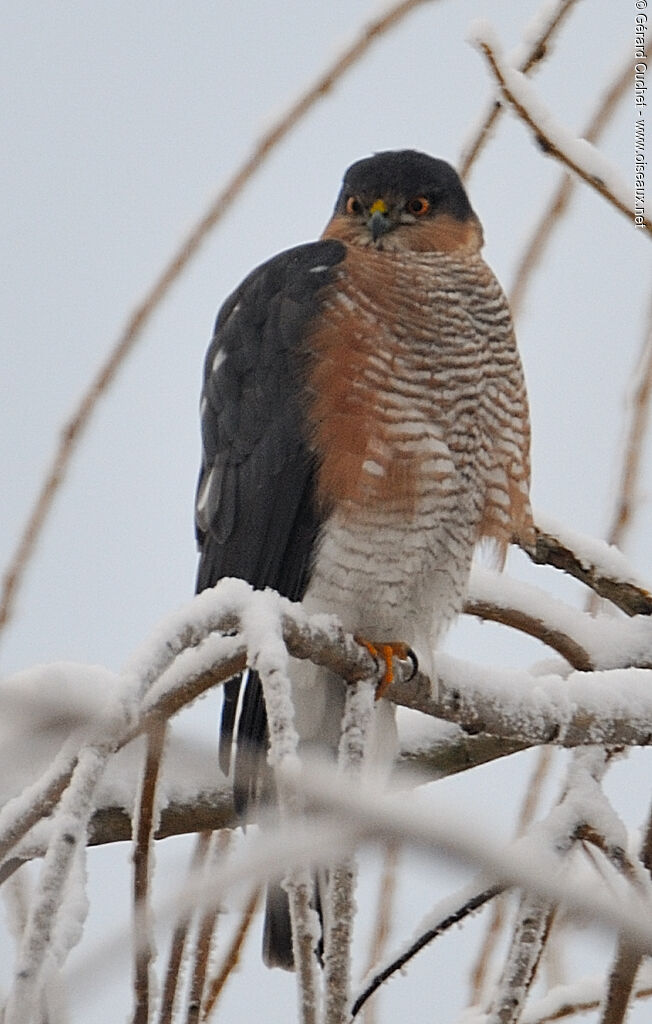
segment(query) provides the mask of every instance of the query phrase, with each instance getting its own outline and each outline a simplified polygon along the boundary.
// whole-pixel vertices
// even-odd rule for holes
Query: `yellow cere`
[[[373,213],[379,212],[385,214],[389,211],[386,203],[381,199],[376,199],[370,208],[370,213],[375,214]]]

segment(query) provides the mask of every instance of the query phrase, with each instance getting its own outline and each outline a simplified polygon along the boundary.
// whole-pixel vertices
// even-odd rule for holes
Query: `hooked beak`
[[[380,237],[386,233],[393,227],[388,215],[388,208],[386,204],[383,200],[379,199],[374,202],[370,208],[371,215],[367,222],[367,226],[372,236],[373,242],[377,242]]]

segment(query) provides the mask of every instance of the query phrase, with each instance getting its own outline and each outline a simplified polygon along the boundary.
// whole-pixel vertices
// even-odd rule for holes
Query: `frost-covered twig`
[[[477,955],[476,960],[470,973],[471,994],[470,1005],[480,1004],[483,1000],[484,990],[493,956],[507,920],[506,908],[507,900],[502,896],[493,901],[491,911],[484,938]],[[533,821],[540,801],[543,784],[548,774],[552,756],[552,747],[544,746],[539,750],[536,764],[530,778],[522,803],[515,832],[517,838],[526,833]]]
[[[7,801],[0,813],[0,862],[4,861],[8,853],[37,822],[46,818],[56,806],[77,765],[80,743],[76,736],[66,743],[53,763],[37,782],[17,796]]]
[[[649,904],[652,890],[647,877],[640,867],[629,860],[625,849],[626,829],[609,803],[601,787],[601,781],[611,760],[609,752],[599,748],[576,752],[570,766],[566,791],[559,805],[537,829],[538,833],[548,833],[563,856],[578,840],[594,844],[638,892],[640,900]],[[522,1006],[527,995],[549,930],[554,904],[543,902],[526,894],[523,898],[517,925],[490,1018],[490,1024],[510,1024],[519,1019]],[[633,965],[632,953],[635,948],[640,961],[641,950],[633,945],[627,936],[622,936],[620,946],[621,952],[612,976],[608,1003],[612,1009],[606,1009],[602,1024],[617,1024],[622,1019],[617,1015],[626,1009],[629,996],[624,990],[633,985],[636,969]]]
[[[604,979],[601,975],[588,978],[583,978],[571,984],[559,985],[552,989],[543,997],[526,1009],[522,1018],[522,1024],[550,1024],[599,1009],[603,1004],[604,990]],[[652,997],[652,963],[647,971],[643,966],[634,989],[634,998],[641,999]]]
[[[475,43],[485,56],[503,95],[518,115],[533,132],[538,143],[544,152],[561,162],[629,219],[633,221],[633,210],[630,193],[618,174],[606,159],[592,146],[584,140],[579,140],[557,122],[533,91],[531,84],[524,75],[506,63],[493,33],[486,24],[476,26]],[[652,221],[644,219],[646,231],[652,234]]]
[[[398,840],[426,853],[453,856],[478,867],[491,884],[527,889],[556,903],[564,902],[570,912],[588,912],[591,917],[624,927],[630,938],[652,952],[652,930],[647,907],[630,887],[616,898],[576,879],[570,880],[559,873],[561,846],[557,837],[573,832],[571,825],[576,819],[575,808],[570,803],[553,811],[542,835],[537,831],[507,847],[498,845],[488,832],[480,845],[477,841],[478,821],[464,821],[456,814],[453,828],[450,812],[441,806],[424,813],[418,798],[407,802],[403,796],[381,794],[369,785],[356,788],[346,787],[322,765],[318,772],[304,769],[300,777],[290,776],[286,781],[290,788],[308,798],[316,810],[331,815],[336,811],[347,824],[349,843],[378,839],[384,842]]]
[[[222,964],[216,975],[207,983],[207,992],[202,1011],[202,1020],[207,1020],[213,1011],[226,982],[231,974],[237,967],[244,942],[250,928],[260,897],[261,892],[260,888],[255,888],[243,911],[239,926],[227,951]]]
[[[154,957],[154,944],[150,902],[150,872],[153,838],[156,825],[155,801],[157,785],[165,741],[166,725],[164,721],[149,730],[146,739],[146,752],[134,822],[133,877],[134,1009],[133,1024],[148,1024],[150,1008],[150,971]]]
[[[206,988],[206,980],[212,945],[215,940],[215,929],[220,904],[216,901],[203,910],[199,918],[190,974],[190,979],[185,1018],[185,1024],[198,1024],[201,1015],[203,1016],[204,995]],[[211,881],[219,873],[230,845],[231,835],[227,832],[212,834],[203,870],[206,887],[210,887]]]
[[[635,993],[637,975],[643,959],[641,951],[621,935],[615,960],[610,973],[604,1007],[602,1024],[621,1024],[625,1020],[629,1005]],[[652,875],[652,810],[648,817],[647,827],[640,853],[641,862],[648,876]]]
[[[605,542],[582,536],[567,530],[557,523],[542,521],[538,515],[539,525],[536,530],[536,543],[532,545],[518,542],[534,563],[541,565],[550,565],[567,573],[586,585],[599,596],[610,601],[628,615],[652,615],[652,595],[632,577],[622,556],[615,548],[610,548]]]
[[[70,783],[62,797],[54,825],[54,829],[30,909],[29,919],[22,941],[13,984],[6,1007],[3,1024],[33,1024],[42,984],[52,957],[51,936],[61,909],[69,873],[78,850],[85,845],[86,828],[92,809],[92,797],[114,746],[110,739],[91,745],[81,752]]]
[[[568,679],[549,675],[534,677],[525,672],[504,671],[465,664],[440,654],[437,664],[440,696],[434,701],[430,681],[420,674],[409,680],[413,665],[395,664],[395,681],[387,697],[395,702],[460,725],[473,738],[435,743],[431,757],[444,758],[444,770],[450,772],[535,744],[555,742],[570,746],[594,743],[650,745],[651,698],[645,670],[629,669],[571,675]],[[225,637],[211,634],[199,643],[193,633],[193,647],[180,652],[159,678],[150,682],[146,693],[142,680],[123,683],[129,694],[142,693],[139,712],[137,696],[130,696],[131,711],[114,737],[116,750],[161,718],[171,715],[208,688],[218,685],[245,667],[245,638],[240,634]],[[301,607],[269,593],[267,600],[277,609],[285,642],[292,656],[312,659],[350,682],[367,676],[376,669],[370,655],[330,617],[308,617]],[[70,779],[81,742],[70,742],[43,782],[7,804],[0,816],[5,825],[4,856],[38,820],[50,812]],[[215,807],[206,807],[197,827],[218,827],[229,822],[230,802],[220,797]],[[210,599],[222,612],[231,599],[233,581],[226,581],[210,593],[195,598],[201,611]],[[632,627],[630,658],[643,661],[649,641],[642,621]],[[118,810],[97,813],[97,824],[108,819],[117,832],[115,838],[128,838],[128,822]],[[181,807],[163,816],[165,827],[176,833],[184,830],[183,821],[175,821],[175,814],[185,814]],[[35,810],[31,803],[33,792],[40,798]],[[98,841],[109,841],[111,834],[97,835]],[[193,618],[194,602],[184,613]],[[244,585],[247,601],[253,594]],[[628,649],[624,644],[622,655],[625,660]]]
[[[206,831],[210,832],[233,827],[236,823],[231,787],[225,787],[199,792],[192,790],[186,798],[176,798],[160,808],[158,825],[153,836],[158,840],[179,835],[200,833]],[[89,825],[88,846],[128,841],[133,838],[132,818],[120,803],[103,805],[95,811]]]
[[[292,699],[292,687],[288,673],[289,654],[284,641],[273,593],[255,593],[242,618],[242,627],[247,638],[248,664],[258,672],[263,690],[269,730],[269,761],[276,778],[281,816],[300,808],[300,799],[286,785],[288,777],[299,770],[298,747],[299,739],[294,723],[294,707]],[[286,876],[283,884],[288,894],[290,913],[294,962],[296,973],[301,1024],[318,1024],[320,991],[316,952],[319,935],[317,915],[311,904],[312,886],[309,869],[295,866]]]
[[[566,16],[578,0],[559,0],[555,7],[545,0],[542,11],[537,13],[533,22],[526,29],[523,43],[520,49],[524,50],[523,56],[512,61],[522,74],[526,74],[547,56],[551,40]],[[473,164],[486,144],[503,109],[500,99],[494,99],[490,104],[471,140],[464,145],[460,165],[460,173],[463,179],[467,177]]]
[[[554,914],[554,906],[537,896],[528,893],[522,896],[518,909],[516,923],[502,973],[495,992],[493,1004],[488,1017],[487,1024],[514,1024],[520,1019],[523,1006],[533,981],[547,938]]]
[[[586,674],[587,685],[574,674],[567,680],[550,676],[533,679],[526,673],[506,672],[466,665],[440,655],[437,663],[441,697],[433,701],[430,681],[420,675],[406,681],[413,667],[397,663],[390,700],[457,724],[472,735],[487,733],[493,737],[435,746],[443,754],[448,749],[454,770],[483,761],[532,744],[559,742],[569,746],[596,743],[648,745],[652,740],[649,728],[650,711],[644,677],[633,668],[621,672]],[[156,632],[154,641],[144,645],[119,684],[129,709],[111,729],[116,750],[160,720],[246,667],[246,638],[235,629],[252,596],[252,589],[242,581],[224,580],[219,586],[197,597]],[[293,657],[310,658],[351,683],[376,671],[373,659],[331,616],[308,617],[301,607],[270,593],[267,598],[279,617],[284,641]],[[628,569],[616,550],[584,538],[559,538],[540,534],[536,556],[585,575],[599,590],[629,594],[629,611],[633,593],[642,601],[652,600],[646,592],[628,580]],[[37,821],[51,812],[69,781],[82,744],[77,736],[67,744],[41,781],[6,805],[0,814],[0,850],[5,857]],[[620,657],[624,663],[644,664],[649,644],[645,621],[622,625]],[[566,610],[564,617],[587,643],[586,617],[576,610]],[[217,809],[207,809],[206,827],[219,827],[229,808],[221,800]],[[125,830],[128,824],[118,812],[110,812],[116,828]],[[509,594],[509,582],[495,578],[495,592]],[[590,627],[596,634],[602,627],[593,622]],[[581,558],[569,545],[577,543]],[[518,601],[529,601],[525,590]],[[471,744],[479,750],[472,755]],[[227,637],[218,631],[227,628]]]
[[[578,840],[587,834],[612,855],[615,849],[619,868],[623,854],[624,830],[599,786],[610,758],[604,750],[595,748],[576,753],[569,769],[566,790],[559,804],[534,831],[564,859]],[[493,997],[487,1024],[515,1024],[520,1018],[548,937],[557,904],[532,892],[524,892],[521,896],[515,924],[500,979]]]
[[[470,893],[466,889],[463,894],[456,894],[453,898],[446,901],[446,909],[429,915],[433,919],[424,930],[423,924],[417,931],[418,937],[407,945],[398,955],[394,955],[379,969],[375,971],[364,983],[362,990],[352,1003],[351,1018],[355,1017],[371,997],[385,981],[404,968],[409,961],[427,945],[454,926],[460,923],[498,895],[502,890],[501,885],[487,888],[481,888]]]
[[[543,211],[518,262],[518,268],[512,285],[509,291],[509,299],[513,317],[517,318],[522,307],[528,284],[536,267],[539,263],[555,228],[561,221],[576,187],[577,180],[573,175],[564,172],[555,192]],[[602,133],[630,84],[631,78],[631,58],[628,52],[622,67],[602,97],[598,106],[582,135],[587,142],[597,143]],[[618,543],[617,538],[611,543]]]
[[[571,673],[568,677],[530,676],[527,684],[525,674],[506,670],[487,669],[461,662],[441,653],[437,661],[439,697],[433,700],[429,679],[419,674],[409,679],[398,678],[392,686],[391,698],[394,702],[449,721],[456,722],[471,733],[487,733],[507,739],[516,737],[528,745],[554,743],[563,746],[612,745],[650,745],[652,741],[652,713],[651,670],[633,669],[588,673]]]
[[[652,621],[648,618],[631,618],[626,620],[612,614],[592,615],[553,597],[541,588],[517,580],[505,574],[498,575],[474,567],[470,578],[468,599],[464,610],[480,617],[505,624],[533,636],[563,656],[574,669],[582,671],[621,667],[652,668]]]
[[[354,918],[354,893],[356,870],[353,858],[337,861],[329,873],[325,910],[324,977],[325,1003],[325,1024],[345,1024],[350,996],[351,968],[351,946]],[[375,710],[375,685],[373,681],[364,680],[347,687],[338,760],[339,771],[350,784],[359,784],[373,715]]]
[[[195,910],[195,902],[186,900],[173,931],[158,1019],[158,1024],[171,1024],[175,1018],[175,1002],[180,981],[188,934]],[[205,831],[198,834],[192,858],[190,872],[192,880],[199,876],[209,848],[211,836],[210,832]]]

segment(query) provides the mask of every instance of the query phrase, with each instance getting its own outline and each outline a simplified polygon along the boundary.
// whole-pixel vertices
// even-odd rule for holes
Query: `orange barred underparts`
[[[395,657],[400,660],[406,660],[411,657],[410,646],[401,642],[394,642],[383,644],[375,644],[362,637],[355,635],[355,640],[367,649],[373,658],[384,662],[385,668],[383,677],[376,690],[375,699],[379,700],[384,696],[394,680],[393,659]]]

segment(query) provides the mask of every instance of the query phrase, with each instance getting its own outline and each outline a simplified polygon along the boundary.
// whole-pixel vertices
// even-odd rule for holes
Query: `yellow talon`
[[[366,648],[375,660],[384,662],[385,670],[383,676],[376,690],[375,699],[378,700],[382,698],[394,681],[393,658],[395,657],[402,661],[411,657],[409,645],[401,642],[395,642],[377,645],[361,637],[355,636],[356,641]]]

